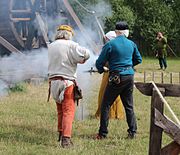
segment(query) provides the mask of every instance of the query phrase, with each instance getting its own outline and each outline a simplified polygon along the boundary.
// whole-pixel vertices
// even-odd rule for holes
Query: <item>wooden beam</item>
[[[11,18],[11,20],[15,22],[22,21],[30,21],[32,19],[30,18]]]
[[[22,52],[21,52],[11,44],[5,39],[4,38],[0,36],[0,44],[1,44],[7,49],[11,52],[21,53],[22,55]]]
[[[43,20],[43,19],[39,13],[36,13],[36,18],[40,29],[44,40],[46,42],[47,48],[49,44],[48,31],[47,27],[44,21]]]
[[[91,47],[94,53],[95,54],[99,53],[101,49],[98,48],[97,44],[93,41],[84,27],[76,14],[71,6],[67,0],[62,0],[66,8],[71,16],[74,20],[78,27],[82,33],[83,37],[84,37]]]
[[[161,72],[161,82],[163,85],[164,81],[164,74],[165,73]]]
[[[180,153],[180,145],[178,144],[174,141],[172,142],[163,148],[161,150],[161,155],[179,155]]]
[[[155,123],[158,127],[162,128],[167,135],[168,135],[175,141],[180,145],[180,126],[177,125],[167,117],[163,115],[156,109],[155,110]]]
[[[180,85],[176,84],[162,84],[156,83],[157,87],[160,88],[164,88],[165,90],[165,96],[178,97],[180,97]],[[135,85],[138,90],[143,94],[148,96],[152,96],[152,92],[153,86],[151,83],[148,83],[136,82]]]
[[[153,70],[152,75],[152,81],[155,81],[155,74]]]
[[[174,74],[170,73],[170,82],[172,85],[173,81],[173,75]]]
[[[32,9],[28,9],[26,10],[12,10],[9,12],[14,13],[32,13],[31,10]]]
[[[144,71],[144,83],[146,83],[146,71]]]
[[[153,81],[152,83],[160,98],[167,108],[169,112],[170,110],[170,112],[172,115],[174,119],[175,119],[179,126],[180,126],[180,122],[176,115],[175,115],[173,111],[163,96],[159,90],[159,89]]]
[[[157,92],[154,87],[153,89],[151,104],[151,112],[150,133],[149,150],[149,155],[160,155],[161,151],[162,136],[162,132],[163,132],[162,128],[159,127],[155,125],[155,108],[159,110],[162,114],[164,109],[164,105]],[[166,94],[165,93],[165,89],[163,88],[161,88],[159,89],[162,95]]]

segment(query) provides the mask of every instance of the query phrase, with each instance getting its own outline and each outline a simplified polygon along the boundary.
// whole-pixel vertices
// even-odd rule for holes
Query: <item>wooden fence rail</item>
[[[165,83],[176,84],[180,84],[180,72],[175,72],[177,73],[173,72],[168,73],[166,72],[151,72],[145,71],[145,72],[140,75],[142,75],[141,78],[139,77],[136,78],[140,78],[136,81],[140,81],[145,83],[151,81],[155,81],[157,83]],[[143,79],[142,77],[143,75]],[[141,79],[143,80],[140,80]]]
[[[179,155],[180,153],[180,126],[175,124],[175,123],[168,118],[163,115],[164,109],[164,103],[160,97],[157,91],[154,87],[152,83],[146,83],[136,82],[135,85],[138,90],[143,94],[152,97],[151,102],[151,110],[150,131],[149,150],[149,155]],[[163,96],[166,97],[164,96],[180,97],[180,85],[170,84],[156,84],[156,85]],[[166,146],[162,148],[162,135],[163,131],[170,136],[173,140],[171,143]]]

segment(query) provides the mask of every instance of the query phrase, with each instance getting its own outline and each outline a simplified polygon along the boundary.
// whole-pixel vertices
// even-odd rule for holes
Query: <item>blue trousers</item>
[[[159,64],[161,69],[163,69],[163,66],[165,70],[167,67],[167,63],[166,58],[159,58]]]
[[[122,76],[120,77],[121,81],[120,84],[118,84],[108,83],[108,84],[105,91],[101,106],[100,126],[99,131],[99,135],[106,137],[108,133],[109,114],[109,111],[111,106],[119,94],[120,96],[125,110],[127,123],[129,128],[128,129],[127,131],[130,133],[136,133],[137,127],[136,120],[134,112],[133,103],[133,94],[134,80],[134,76],[132,75],[128,75],[126,76]]]

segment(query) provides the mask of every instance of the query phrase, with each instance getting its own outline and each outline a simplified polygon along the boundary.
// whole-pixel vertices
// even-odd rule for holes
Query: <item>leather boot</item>
[[[63,137],[65,136],[62,137],[61,146],[64,148],[69,148],[73,146],[73,144],[70,137]]]

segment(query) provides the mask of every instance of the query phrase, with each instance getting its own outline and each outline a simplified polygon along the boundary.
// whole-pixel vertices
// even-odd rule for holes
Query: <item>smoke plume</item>
[[[0,58],[0,67],[1,65],[0,72],[0,81],[1,79],[0,86],[1,88],[0,91],[0,95],[2,91],[6,94],[5,91],[8,87],[9,85],[17,83],[25,80],[30,79],[34,77],[47,77],[47,70],[48,60],[47,49],[39,49],[26,53],[28,54],[21,54],[13,53],[9,56],[3,57]]]
[[[34,77],[47,77],[48,59],[48,54],[47,49],[39,49],[37,50],[30,51],[25,54],[21,54],[13,53],[9,56],[0,58],[0,96],[7,94],[7,90],[10,84],[14,84]],[[87,23],[84,24],[87,34],[84,34],[90,36],[94,42],[96,42],[100,52],[101,48],[103,44],[101,38],[102,38],[101,34],[100,29],[95,21],[95,15],[99,20],[103,29],[103,20],[105,16],[109,16],[111,13],[111,6],[104,1],[102,1],[96,5],[86,6],[89,9],[95,11],[95,14],[92,14],[83,19],[82,23]],[[90,86],[89,80],[91,76],[87,71],[91,69],[91,67],[95,68],[95,62],[97,58],[97,54],[95,56],[90,48],[89,44],[85,38],[83,38],[82,31],[81,33],[77,26],[75,29],[75,34],[74,41],[78,42],[81,45],[91,50],[91,57],[86,63],[82,65],[78,65],[78,82],[82,89],[84,93],[88,93]],[[47,24],[48,30],[48,38],[53,42],[56,31],[57,26],[61,24],[66,24],[64,18],[59,14],[55,17],[46,17]],[[83,111],[83,116],[86,117],[87,115],[87,111]],[[35,25],[35,27],[39,28],[39,25]],[[82,111],[83,106],[80,110]],[[83,105],[86,106],[86,104]]]

